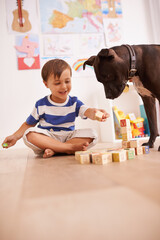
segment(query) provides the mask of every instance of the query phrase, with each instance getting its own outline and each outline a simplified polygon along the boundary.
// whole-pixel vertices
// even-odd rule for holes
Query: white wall
[[[7,33],[5,0],[0,0],[0,72],[1,77],[0,80],[0,144],[5,137],[11,134],[18,129],[18,128],[25,120],[30,113],[36,100],[49,93],[47,89],[43,85],[40,74],[40,70],[29,70],[17,71],[16,53],[14,48],[15,42],[15,36]],[[124,38],[124,43],[134,44],[145,43],[153,43],[152,34],[150,26],[150,21],[146,4],[147,0],[122,0],[123,14]],[[73,93],[79,97],[83,101],[87,104],[93,107],[98,107],[99,102],[97,98],[97,91],[101,93],[102,102],[104,98],[104,105],[109,102],[105,98],[101,84],[96,81],[95,77],[87,79],[76,79],[73,84]],[[78,119],[77,123],[77,127],[95,127],[99,132],[99,123],[88,120],[86,121]],[[108,134],[112,131],[110,128],[110,119],[104,127]],[[21,140],[13,147],[24,147],[23,141]],[[40,43],[40,49],[42,55],[42,36],[39,31]],[[92,83],[92,88],[90,87]]]

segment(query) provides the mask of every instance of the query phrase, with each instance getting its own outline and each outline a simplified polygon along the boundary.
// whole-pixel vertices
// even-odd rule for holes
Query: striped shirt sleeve
[[[32,125],[37,124],[39,121],[38,107],[35,105],[35,107],[34,107],[32,112],[29,116],[26,121],[28,123],[26,124]]]
[[[84,116],[85,111],[89,108],[88,106],[84,105],[84,103],[77,99],[76,113],[77,112],[78,112],[77,116],[79,116],[83,119],[86,119],[88,117]]]

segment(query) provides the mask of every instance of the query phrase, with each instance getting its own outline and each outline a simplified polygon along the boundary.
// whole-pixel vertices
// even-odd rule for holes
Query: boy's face
[[[64,70],[61,75],[60,78],[56,77],[53,76],[55,75],[51,75],[48,79],[47,82],[43,81],[46,87],[49,88],[52,94],[51,95],[51,100],[58,103],[62,103],[66,101],[68,95],[71,90],[71,77],[70,68],[69,70],[68,68]]]

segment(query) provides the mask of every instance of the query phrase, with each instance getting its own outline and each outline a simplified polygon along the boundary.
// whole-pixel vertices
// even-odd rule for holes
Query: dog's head
[[[85,65],[89,65],[94,67],[94,69],[96,76],[97,80],[103,84],[105,92],[106,98],[112,99],[116,98],[121,95],[126,85],[127,81],[127,72],[126,67],[124,63],[124,60],[116,54],[116,52],[112,49],[102,49],[98,54],[97,56],[91,56],[88,60],[84,62],[83,67],[83,69],[85,69]]]

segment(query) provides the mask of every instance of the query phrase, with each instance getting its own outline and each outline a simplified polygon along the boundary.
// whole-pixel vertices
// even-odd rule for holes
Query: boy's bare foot
[[[43,158],[47,158],[51,157],[56,153],[51,149],[45,149],[43,156]]]
[[[83,143],[65,143],[68,144],[68,149],[69,149],[71,150],[67,150],[66,153],[69,154],[73,154],[77,151],[86,151],[89,144],[90,143],[87,142]]]

